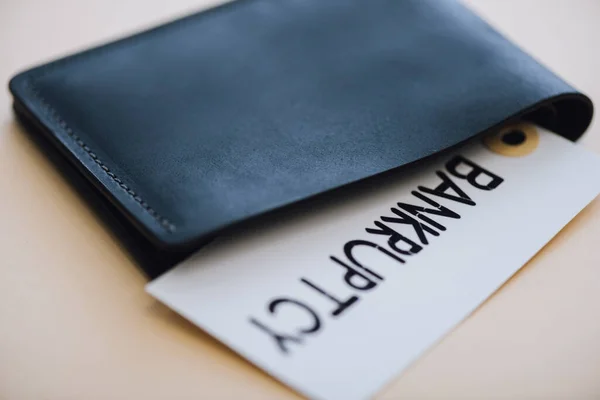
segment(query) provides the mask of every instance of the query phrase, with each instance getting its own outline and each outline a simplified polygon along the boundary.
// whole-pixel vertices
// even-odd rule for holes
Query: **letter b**
[[[496,175],[461,156],[456,156],[445,165],[449,173],[458,178],[465,179],[473,186],[481,190],[489,191],[494,189],[502,183],[504,179]],[[457,168],[462,165],[471,169],[466,173],[457,171]],[[477,179],[479,176],[483,177],[478,183]]]

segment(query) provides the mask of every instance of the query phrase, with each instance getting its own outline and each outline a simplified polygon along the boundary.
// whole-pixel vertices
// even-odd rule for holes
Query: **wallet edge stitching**
[[[123,190],[153,218],[163,228],[169,233],[173,233],[177,227],[168,219],[162,216],[155,210],[140,196],[121,180],[73,130],[51,105],[46,101],[30,79],[26,79],[24,83],[24,89],[32,94],[32,96],[37,99],[42,107],[49,112],[50,116],[67,135],[69,137],[75,141],[75,142],[92,160],[96,164],[103,170],[105,174]]]
[[[33,82],[32,76],[28,76],[24,81],[23,89],[31,93],[34,98],[38,100],[42,107],[49,112],[50,116],[66,133],[105,173],[112,180],[138,204],[168,233],[173,233],[177,230],[175,224],[152,208],[149,204],[111,171],[108,167],[72,129],[58,113],[43,97]],[[77,61],[82,61],[92,56],[132,42],[146,38],[161,30],[171,28],[180,24],[193,21],[213,13],[224,12],[240,5],[242,1],[231,1],[197,12],[186,17],[176,19],[165,24],[157,26],[133,35],[95,47],[89,50],[60,59],[40,67],[37,74],[38,79],[64,64],[71,64]]]

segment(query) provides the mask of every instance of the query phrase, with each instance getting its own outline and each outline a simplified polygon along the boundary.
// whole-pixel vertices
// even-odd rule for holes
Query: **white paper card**
[[[275,377],[310,398],[333,400],[365,399],[371,397],[494,292],[600,192],[600,158],[558,136],[527,124],[504,130],[484,141],[477,139],[451,153],[446,153],[390,176],[362,183],[360,193],[342,192],[334,199],[270,218],[212,244],[147,286],[149,293]]]

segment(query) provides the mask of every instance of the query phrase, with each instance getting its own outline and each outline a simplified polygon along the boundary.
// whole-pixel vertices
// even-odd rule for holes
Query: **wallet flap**
[[[239,0],[19,74],[10,83],[18,113],[43,133],[96,189],[153,244],[166,249],[193,248],[228,227],[257,216],[422,159],[510,121],[526,117],[574,141],[584,132],[592,117],[592,103],[489,27],[485,22],[454,1],[332,0],[279,1],[269,0]]]

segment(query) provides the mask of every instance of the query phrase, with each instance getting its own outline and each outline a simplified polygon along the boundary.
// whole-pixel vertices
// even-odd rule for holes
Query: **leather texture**
[[[319,195],[337,195],[333,190],[392,170],[402,176],[400,168],[519,118],[528,118],[574,141],[584,132],[592,117],[592,102],[514,46],[458,2],[432,0],[239,0],[106,45],[23,72],[9,82],[17,112],[33,134],[41,136],[49,152],[57,152],[80,186],[86,186],[86,197],[95,198],[108,222],[135,255],[149,276],[155,276],[209,239],[242,222]]]

